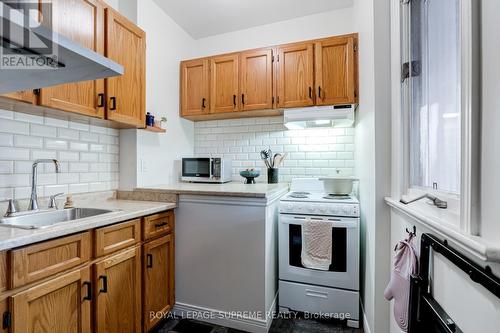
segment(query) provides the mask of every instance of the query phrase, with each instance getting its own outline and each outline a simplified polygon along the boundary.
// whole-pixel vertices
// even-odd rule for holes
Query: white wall
[[[361,269],[362,301],[366,320],[365,325],[366,330],[375,333],[389,332],[389,307],[382,294],[389,275],[389,259],[386,254],[389,247],[389,211],[382,199],[390,193],[390,65],[389,16],[388,1],[374,1],[358,0],[354,2],[353,14],[354,29],[359,32],[359,45],[360,101],[356,131],[356,168],[359,179],[359,194],[361,205],[361,217],[362,225],[361,232],[362,256]]]
[[[163,183],[168,183],[174,180],[173,161],[183,156],[193,154],[194,130],[194,124],[190,121],[184,120],[179,117],[179,64],[181,60],[195,56],[193,50],[195,49],[194,40],[157,6],[153,0],[141,0],[137,15],[137,24],[147,33],[146,65],[146,110],[158,117],[167,116],[166,130],[165,134],[152,133],[139,130],[134,133],[122,133],[122,139],[131,142],[135,141],[137,154],[122,155],[122,165],[136,165],[136,167],[130,167],[128,174],[121,173],[120,188],[127,189],[137,186],[144,186]]]
[[[319,14],[316,14],[256,27],[200,39],[196,40],[196,45],[199,57],[242,50],[276,45],[291,42],[325,37],[354,32],[352,21],[352,8],[346,8],[344,9],[331,11]]]

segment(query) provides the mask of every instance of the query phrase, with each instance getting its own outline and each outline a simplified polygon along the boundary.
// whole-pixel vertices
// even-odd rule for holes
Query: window
[[[477,0],[400,0],[398,16],[393,24],[399,23],[400,39],[399,55],[401,68],[396,68],[401,76],[401,86],[396,81],[393,86],[394,91],[399,91],[401,111],[394,111],[393,118],[401,122],[401,129],[394,132],[394,138],[399,138],[399,142],[394,142],[397,149],[397,173],[393,179],[398,185],[399,196],[406,195],[411,199],[426,192],[448,201],[448,210],[438,212],[418,206],[422,210],[467,234],[480,235],[479,195],[480,169],[479,163],[480,145],[480,56],[479,52],[480,28],[480,8]]]
[[[433,189],[454,194],[460,194],[461,164],[461,61],[460,0],[411,0],[409,4],[410,15],[409,30],[409,51],[411,62],[409,70],[408,94],[409,160],[409,184],[411,188]]]

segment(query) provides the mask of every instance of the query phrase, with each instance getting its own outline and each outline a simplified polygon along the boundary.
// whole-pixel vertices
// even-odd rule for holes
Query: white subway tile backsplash
[[[37,148],[42,148],[43,144],[43,138],[38,137],[34,136],[20,135],[14,135],[14,146],[18,147]]]
[[[30,129],[30,134],[35,136],[50,137],[54,137],[54,139],[57,135],[57,128],[48,126],[42,125],[31,124]]]
[[[14,169],[14,165],[13,161],[0,161],[0,174],[9,174],[13,173]]]
[[[59,173],[55,174],[55,168],[53,164],[41,164],[38,168],[38,196],[46,196],[60,192],[67,193],[78,193],[92,191],[112,190],[118,188],[119,172],[119,134],[118,130],[58,119],[51,119],[40,116],[18,113],[0,109],[0,176],[0,201],[12,198],[19,199],[29,198],[31,191],[30,183],[33,159],[52,159],[57,158],[60,162]]]
[[[0,133],[0,146],[5,146],[3,147],[9,146],[13,146],[14,139],[12,138],[14,137],[13,134]]]
[[[67,141],[63,140],[45,139],[45,147],[46,149],[65,150],[68,148],[68,144]]]
[[[0,123],[0,132],[10,133],[21,134],[29,134],[29,127],[30,127],[29,123],[22,122],[13,120],[3,119]]]
[[[30,150],[25,148],[17,148],[5,147],[1,147],[0,150],[0,160],[29,160],[30,158]]]
[[[261,169],[261,175],[256,181],[266,182],[266,168],[260,158],[260,150],[270,148],[274,153],[285,152],[289,155],[280,169],[280,181],[289,181],[295,177],[312,177],[334,175],[339,171],[345,175],[352,175],[354,171],[355,132],[353,128],[322,128],[302,130],[287,130],[283,125],[283,117],[266,117],[262,118],[252,118],[197,122],[195,124],[195,154],[199,156],[204,155],[222,157],[233,160],[233,179],[240,181],[239,171],[248,168],[254,168]]]
[[[75,151],[88,151],[89,147],[90,146],[86,143],[78,142],[71,142],[70,145],[70,150]]]

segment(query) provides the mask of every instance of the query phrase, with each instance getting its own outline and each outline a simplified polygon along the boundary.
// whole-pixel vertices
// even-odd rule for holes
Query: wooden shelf
[[[162,128],[151,126],[146,126],[144,129],[144,130],[152,132],[161,133],[165,133],[166,131],[167,130]]]

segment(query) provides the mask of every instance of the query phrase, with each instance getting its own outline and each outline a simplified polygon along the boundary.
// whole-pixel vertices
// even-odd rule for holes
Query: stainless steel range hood
[[[77,44],[45,27],[40,25],[21,11],[16,10],[0,1],[0,42],[1,46],[0,77],[0,94],[23,90],[34,89],[66,83],[93,80],[120,75],[124,73],[123,66],[91,50]],[[40,52],[39,46],[50,45],[51,55]],[[29,47],[27,40],[30,45],[34,44],[38,47]]]
[[[289,129],[302,129],[311,128],[334,127],[351,127],[354,125],[355,117],[355,110],[358,104],[350,104],[346,105],[322,106],[286,109],[284,111],[284,125]]]

